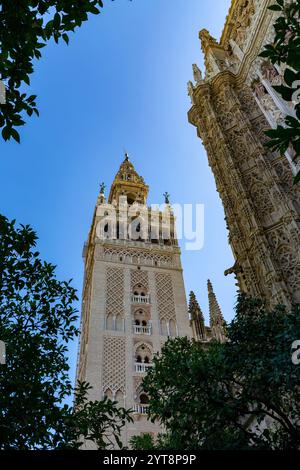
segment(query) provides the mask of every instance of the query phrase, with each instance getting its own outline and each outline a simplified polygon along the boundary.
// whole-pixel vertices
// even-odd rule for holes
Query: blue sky
[[[167,190],[171,195],[172,202],[205,204],[205,240],[203,249],[199,252],[182,250],[182,262],[187,293],[194,289],[207,320],[208,307],[206,286],[207,278],[212,280],[220,305],[227,320],[232,319],[236,293],[233,276],[223,277],[224,270],[233,265],[233,257],[228,244],[223,211],[204,149],[194,127],[187,122],[187,114],[190,104],[186,89],[186,82],[192,78],[192,63],[196,62],[203,69],[203,60],[198,37],[199,30],[205,27],[219,39],[231,0],[116,0],[107,0],[100,15],[93,17],[72,36],[69,45],[51,43],[42,50],[43,58],[36,64],[30,91],[38,95],[40,118],[32,117],[21,131],[21,144],[0,142],[0,211],[7,216],[32,225],[40,238],[38,246],[43,258],[57,265],[57,276],[62,279],[74,278],[73,284],[81,292],[83,268],[81,253],[89,228],[100,182],[104,181],[109,186],[123,158],[124,148],[128,151],[137,171],[143,175],[150,188],[148,203],[163,203],[162,193]],[[76,346],[71,349],[72,371],[76,360]]]

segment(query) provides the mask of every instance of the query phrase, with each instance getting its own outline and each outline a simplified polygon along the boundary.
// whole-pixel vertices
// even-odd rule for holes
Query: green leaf
[[[2,129],[2,136],[5,141],[9,140],[11,136],[11,127],[7,126],[6,126]]]
[[[13,137],[13,138],[16,142],[20,143],[20,136],[18,132],[19,131],[15,131],[17,130],[13,128],[11,130],[11,137]]]
[[[284,73],[284,79],[286,83],[289,87],[291,87],[296,79],[297,79],[297,73],[292,70],[288,68],[287,68]]]
[[[69,44],[69,38],[67,34],[65,32],[62,36],[62,37],[66,44]]]
[[[300,181],[300,169],[294,178],[294,184],[298,184]]]
[[[272,5],[268,7],[269,10],[276,11],[282,11],[282,7],[279,5]]]

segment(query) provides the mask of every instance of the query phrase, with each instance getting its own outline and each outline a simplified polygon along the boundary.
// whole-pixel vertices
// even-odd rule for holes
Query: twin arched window
[[[177,335],[177,328],[175,320],[172,319],[168,321],[166,319],[162,319],[160,323],[161,329],[161,334],[165,336],[176,337]]]
[[[123,315],[117,314],[118,315],[108,314],[106,318],[106,329],[109,330],[120,331],[124,331],[124,320],[122,316]]]

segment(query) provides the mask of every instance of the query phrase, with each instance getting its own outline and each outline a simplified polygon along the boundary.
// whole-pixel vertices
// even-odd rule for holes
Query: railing
[[[148,369],[152,367],[152,364],[146,363],[135,363],[135,372],[143,373],[147,372]]]
[[[150,304],[150,299],[149,295],[142,296],[140,295],[136,295],[132,294],[131,299],[132,303]]]
[[[148,413],[149,405],[145,404],[134,404],[134,405],[133,409],[135,413],[137,413],[145,415]]]
[[[152,325],[150,324],[146,326],[142,325],[137,325],[133,324],[133,328],[134,334],[140,334],[151,335],[152,333]]]

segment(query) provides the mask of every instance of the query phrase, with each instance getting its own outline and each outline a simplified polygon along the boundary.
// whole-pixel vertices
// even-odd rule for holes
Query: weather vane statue
[[[106,187],[103,181],[101,184],[100,182],[100,194],[104,194],[105,190],[105,186]]]
[[[167,192],[166,191],[163,195],[165,199],[165,204],[170,204],[170,194]]]

